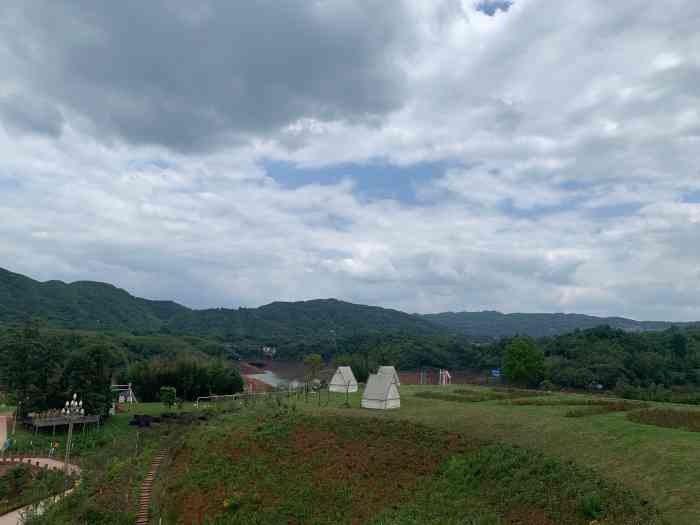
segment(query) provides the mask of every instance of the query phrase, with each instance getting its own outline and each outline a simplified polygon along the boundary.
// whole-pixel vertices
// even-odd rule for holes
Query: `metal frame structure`
[[[126,403],[137,403],[137,400],[132,388],[132,382],[124,385],[111,385],[110,390],[118,395],[123,392],[126,392]]]

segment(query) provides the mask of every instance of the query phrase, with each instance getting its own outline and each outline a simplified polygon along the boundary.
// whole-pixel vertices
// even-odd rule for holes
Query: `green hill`
[[[137,333],[162,333],[180,335],[254,337],[319,337],[325,339],[367,333],[404,333],[410,335],[428,335],[443,332],[444,329],[426,320],[399,311],[377,307],[353,304],[332,299],[315,300],[299,302],[276,302],[257,308],[193,310],[171,301],[153,301],[135,297],[123,290],[108,284],[93,282],[79,282],[68,284],[59,281],[39,282],[24,276],[0,269],[0,323],[6,324],[20,322],[29,318],[40,318],[55,327],[88,330],[110,330]]]
[[[93,330],[112,330],[134,332],[151,332],[159,330],[167,320],[177,313],[189,309],[171,301],[150,301],[134,297],[127,292],[112,285],[103,283],[84,281],[69,284],[59,281],[50,281],[42,283],[21,275],[0,269],[0,322],[5,324],[24,321],[29,318],[37,318],[47,321],[50,325],[65,328]]]
[[[74,329],[125,332],[139,334],[161,334],[278,339],[301,338],[329,339],[364,334],[383,333],[397,333],[420,336],[456,332],[475,338],[495,338],[520,334],[536,337],[557,335],[605,325],[631,332],[663,330],[675,325],[667,322],[643,322],[617,317],[604,318],[577,314],[536,314],[522,313],[506,314],[490,311],[410,315],[400,311],[378,307],[354,304],[333,299],[320,299],[297,302],[276,302],[256,308],[194,310],[171,301],[156,301],[139,298],[110,284],[82,281],[69,284],[59,281],[39,282],[25,276],[0,269],[0,324],[16,323],[31,318],[40,318],[55,327]]]
[[[580,314],[548,313],[519,313],[505,314],[495,311],[484,311],[480,312],[447,312],[435,314],[428,314],[420,317],[450,329],[469,336],[498,338],[506,336],[521,335],[528,335],[534,337],[540,337],[558,335],[568,333],[578,329],[588,329],[603,325],[631,332],[639,332],[665,330],[675,325],[682,325],[690,323],[679,323],[648,321],[640,321],[619,317],[599,317]]]

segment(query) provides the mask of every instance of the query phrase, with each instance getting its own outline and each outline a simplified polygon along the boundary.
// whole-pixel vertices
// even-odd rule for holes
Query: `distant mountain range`
[[[0,324],[16,323],[31,318],[41,319],[56,327],[90,330],[106,330],[139,333],[164,333],[180,335],[254,337],[341,337],[354,334],[388,332],[412,335],[429,335],[445,332],[444,328],[425,319],[399,311],[371,306],[357,305],[332,299],[297,302],[276,302],[257,308],[194,310],[171,301],[154,301],[138,298],[109,284],[85,281],[68,284],[58,281],[39,282],[25,276],[0,269]]]
[[[571,332],[577,329],[587,329],[602,325],[607,325],[630,332],[639,332],[665,330],[675,325],[680,326],[687,325],[692,323],[676,323],[657,321],[640,321],[619,317],[599,317],[580,314],[548,313],[517,313],[505,314],[495,311],[484,311],[480,312],[450,312],[422,315],[423,318],[452,330],[468,335],[495,338],[520,334],[535,337],[552,336]]]
[[[605,324],[628,331],[664,330],[675,323],[661,322],[643,322],[617,317],[605,318],[576,314],[505,314],[487,311],[413,315],[390,309],[349,303],[332,299],[322,299],[298,302],[276,302],[256,308],[194,310],[171,301],[155,301],[138,298],[110,284],[84,281],[69,284],[59,281],[41,282],[0,268],[0,324],[18,323],[31,318],[41,319],[56,327],[75,329],[116,331],[146,334],[163,333],[182,335],[248,337],[320,337],[325,338],[372,333],[402,333],[408,335],[431,335],[454,332],[477,338],[493,338],[518,334],[537,336],[555,335]]]

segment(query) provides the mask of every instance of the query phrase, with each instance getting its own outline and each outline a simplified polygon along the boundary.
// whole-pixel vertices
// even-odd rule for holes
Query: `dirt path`
[[[0,448],[5,443],[7,436],[7,425],[10,419],[6,416],[0,415]]]
[[[30,505],[4,515],[0,516],[0,525],[21,525],[22,521],[22,514],[33,506]],[[62,469],[65,464],[61,461],[47,458],[30,458],[32,464],[36,465],[38,461],[40,467],[47,466],[50,468],[58,468]],[[72,492],[72,489],[64,493],[48,498],[39,503],[37,512],[41,514],[49,506],[55,503]],[[80,468],[76,465],[68,465],[69,473],[73,474],[80,475]],[[28,460],[25,457],[25,462]]]

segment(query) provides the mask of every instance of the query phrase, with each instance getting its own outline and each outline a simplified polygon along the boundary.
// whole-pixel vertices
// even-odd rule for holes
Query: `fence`
[[[440,385],[439,372],[440,368],[421,368],[423,369],[405,370],[398,372],[401,384],[404,385]],[[493,383],[487,372],[482,370],[468,369],[460,369],[458,370],[449,370],[452,384],[479,384],[484,385]]]

